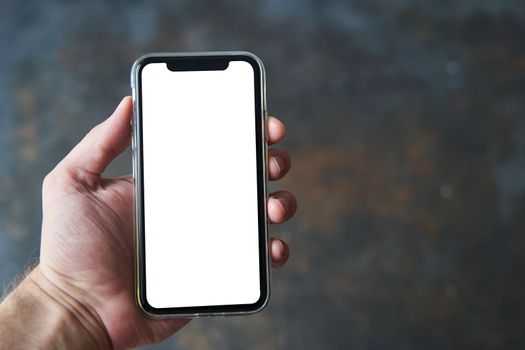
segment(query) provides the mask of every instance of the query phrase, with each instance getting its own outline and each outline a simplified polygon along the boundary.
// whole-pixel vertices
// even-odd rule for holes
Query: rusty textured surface
[[[271,230],[289,239],[293,254],[287,269],[274,273],[272,302],[264,313],[251,317],[200,319],[155,349],[438,349],[447,348],[480,349],[498,348],[521,349],[525,347],[525,95],[525,3],[518,1],[275,1],[235,1],[83,2],[0,1],[0,280],[5,286],[38,251],[40,223],[40,185],[43,177],[88,129],[108,115],[122,95],[129,93],[128,76],[132,60],[143,52],[246,49],[257,53],[267,65],[269,110],[286,121],[289,133],[284,144],[292,153],[295,168],[278,187],[294,190],[301,203],[294,221]],[[111,167],[109,174],[124,174],[131,168],[128,152]]]

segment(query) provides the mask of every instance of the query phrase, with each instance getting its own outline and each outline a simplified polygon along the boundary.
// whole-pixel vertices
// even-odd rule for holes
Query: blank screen
[[[151,307],[162,308],[243,304],[254,304],[260,297],[260,276],[259,267],[255,99],[254,86],[254,70],[247,61],[231,61],[225,70],[213,71],[169,71],[165,63],[149,63],[141,70],[142,90],[143,179],[146,297]]]

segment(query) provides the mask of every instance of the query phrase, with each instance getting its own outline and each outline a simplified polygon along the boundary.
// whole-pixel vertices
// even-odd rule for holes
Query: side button
[[[131,147],[133,153],[135,150],[135,145],[134,134],[132,130],[131,135]]]

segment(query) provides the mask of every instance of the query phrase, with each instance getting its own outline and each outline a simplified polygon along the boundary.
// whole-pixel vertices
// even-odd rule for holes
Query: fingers
[[[282,178],[289,170],[291,166],[291,161],[289,156],[287,152],[283,150],[273,148],[268,151],[269,156],[268,165],[268,171],[270,180],[277,180]]]
[[[297,208],[297,203],[295,198],[291,193],[284,191],[281,191],[271,194],[268,203],[268,216],[271,223],[281,223],[293,216]],[[269,159],[268,170],[270,180],[277,180],[282,178],[289,170],[291,166],[291,161],[287,152],[279,149],[269,149]],[[271,238],[270,243],[271,264],[273,268],[280,268],[285,264],[289,257],[289,248],[286,242],[275,238]],[[269,116],[267,123],[267,140],[270,145],[277,143],[285,136],[286,131],[283,123],[273,116]]]
[[[270,238],[270,246],[271,264],[273,268],[280,268],[285,264],[289,257],[290,252],[289,251],[289,247],[286,242],[276,238]]]
[[[278,149],[269,149],[269,156],[268,164],[269,172],[269,176],[270,180],[277,180],[282,178],[288,171],[290,169],[291,163],[290,157],[286,151]],[[286,132],[284,125],[280,120],[270,115],[267,119],[267,140],[270,145],[277,143],[285,136]]]
[[[128,146],[130,139],[130,121],[132,113],[132,106],[131,97],[128,96],[123,99],[110,117],[90,131],[59,164],[58,168],[65,170],[80,180],[84,178],[88,175],[98,177],[104,170],[108,164]]]
[[[285,136],[286,132],[284,125],[280,120],[275,117],[271,116],[270,115],[267,119],[267,140],[270,145],[277,143],[279,141]]]
[[[268,212],[268,216],[271,223],[279,224],[287,220],[292,217],[295,213],[297,208],[297,202],[294,196],[290,193],[286,191],[279,191],[270,195],[267,206]]]

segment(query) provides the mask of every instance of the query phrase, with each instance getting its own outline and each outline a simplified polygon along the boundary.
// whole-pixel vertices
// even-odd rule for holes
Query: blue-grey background
[[[0,1],[0,281],[4,287],[38,252],[41,215],[41,181],[45,175],[89,129],[109,115],[124,94],[129,94],[129,70],[134,59],[145,51],[249,50],[259,55],[266,64],[269,111],[285,121],[289,133],[283,145],[290,150],[295,168],[278,187],[294,191],[301,204],[293,221],[271,230],[289,240],[293,254],[287,268],[274,273],[271,305],[263,313],[249,317],[198,319],[156,349],[524,349],[525,345],[525,5],[524,1],[469,0],[429,1],[390,0],[386,1],[117,1]],[[129,151],[112,164],[109,176],[130,172]]]

